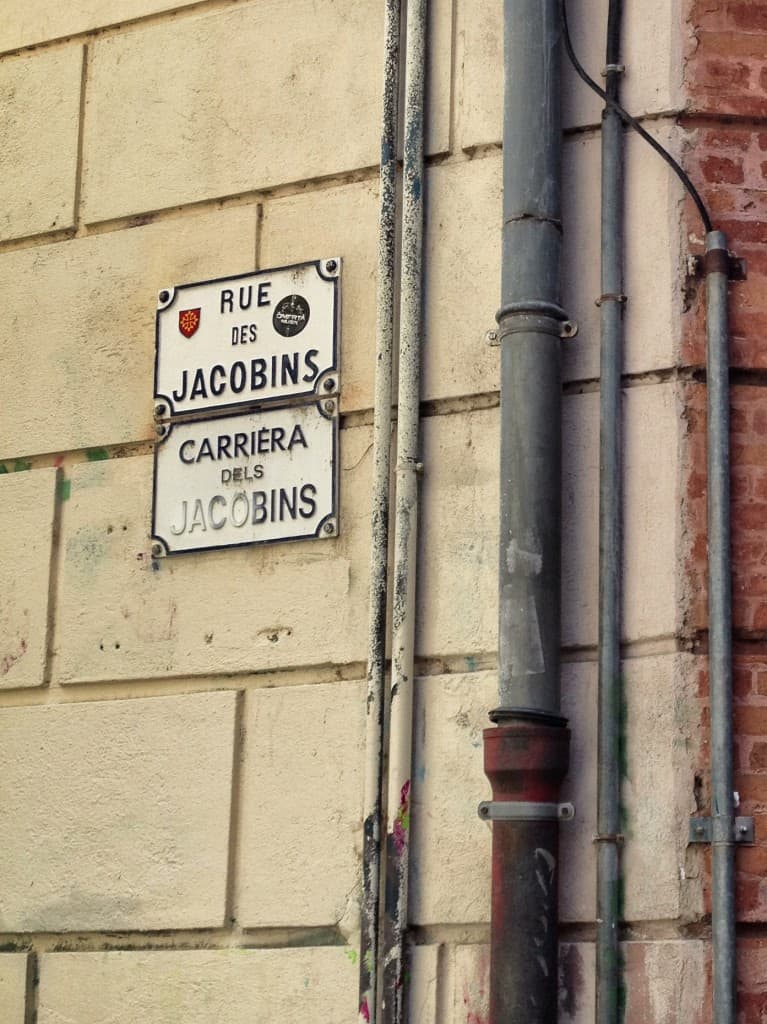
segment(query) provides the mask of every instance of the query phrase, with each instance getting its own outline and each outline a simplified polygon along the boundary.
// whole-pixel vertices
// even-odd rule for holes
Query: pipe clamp
[[[688,842],[693,843],[717,843],[723,840],[714,834],[714,820],[710,817],[692,817],[689,823],[689,833]],[[754,817],[739,816],[729,819],[732,824],[732,837],[725,837],[724,841],[728,843],[743,844],[749,845],[755,843]]]
[[[524,802],[525,801],[501,802],[485,801],[479,804],[478,813],[480,818],[487,821],[552,819],[569,820],[575,817],[575,811],[573,804],[568,802],[564,803]]]

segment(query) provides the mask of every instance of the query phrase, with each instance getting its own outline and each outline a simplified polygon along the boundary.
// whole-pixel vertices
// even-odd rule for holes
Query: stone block
[[[376,306],[379,203],[377,183],[365,182],[265,202],[260,243],[261,262],[266,269],[333,255],[340,255],[344,258],[341,289],[341,408],[343,412],[373,407],[375,360]]]
[[[71,473],[71,497],[64,509],[62,525],[63,558],[58,599],[60,639],[53,669],[54,679],[66,683],[266,671],[301,666],[365,661],[367,647],[370,457],[370,428],[341,430],[340,449],[341,508],[339,537],[178,555],[156,561],[149,554],[152,483],[152,458],[140,457],[80,464]]]
[[[437,1008],[439,1004],[440,969],[448,954],[447,946],[431,945],[415,945],[410,951],[408,1001],[408,1020],[420,1024],[441,1024],[437,1017]]]
[[[490,727],[488,711],[497,704],[497,679],[494,673],[426,677],[417,682],[413,799],[413,843],[411,863],[411,918],[418,925],[470,923],[489,920],[491,826],[477,817],[478,804],[491,796],[483,768],[482,730]],[[593,848],[592,837],[595,830],[595,741],[596,676],[594,664],[580,663],[563,665],[563,713],[569,717],[572,734],[571,768],[562,790],[562,800],[570,800],[576,805],[576,819],[561,826],[560,910],[563,921],[594,919]]]
[[[623,499],[623,587],[622,632],[624,641],[673,635],[680,620],[678,587],[679,569],[678,535],[672,525],[677,519],[678,446],[681,420],[674,383],[630,388],[624,392],[623,411],[624,494]],[[563,642],[566,646],[596,643],[598,608],[598,507],[599,393],[589,393],[565,399],[563,410]]]
[[[417,648],[423,656],[466,655],[497,650],[498,409],[487,410],[428,418],[423,422],[423,453],[422,522],[428,524],[421,537]],[[674,384],[631,388],[625,392],[624,454],[626,485],[624,507],[624,585],[623,638],[631,640],[673,635],[679,617],[677,592],[678,566],[676,532],[668,527],[677,516],[676,475],[679,415]],[[566,396],[563,406],[563,641],[566,646],[587,646],[597,642],[598,550],[598,393]]]
[[[5,18],[0,25],[0,52],[81,33],[92,29],[120,23],[167,10],[176,10],[196,0],[105,0],[77,0],[63,5],[57,0],[26,0],[23,9],[14,11],[13,16]]]
[[[707,962],[710,956],[706,943],[698,940],[629,941],[622,945],[626,986],[626,1024],[669,1024],[683,1021],[692,1024],[703,1024],[711,1019],[710,989],[707,980]]]
[[[48,635],[48,608],[56,475],[54,468],[0,475],[0,577],[3,581],[0,593],[0,689],[41,686],[44,681]]]
[[[239,847],[237,920],[242,927],[313,926],[340,926],[347,932],[357,915],[361,844],[365,687],[360,683],[337,683],[256,690],[247,693]]]
[[[706,944],[698,940],[629,941],[622,944],[623,964],[623,980],[625,984],[625,1019],[628,1024],[670,1024],[681,1021],[698,1024],[710,1019],[709,987],[706,982]],[[559,1024],[588,1024],[595,1019],[595,948],[591,942],[560,943],[559,958]],[[485,1021],[489,1010],[489,947],[485,945],[455,947],[452,983],[447,982],[452,994],[450,1024]]]
[[[289,949],[238,949],[161,952],[55,953],[42,956],[38,1024],[63,1024],[70,1021],[80,1024],[132,1024],[139,1020],[160,1024],[276,1024],[301,1024],[308,1019],[327,1024],[348,1024],[356,1015],[358,969],[346,947],[317,947]]]
[[[500,304],[500,255],[502,208],[501,154],[493,153],[470,161],[432,167],[427,175],[425,243],[423,397],[428,400],[498,391],[500,376],[500,348],[487,346],[486,332],[495,326],[495,316]],[[678,188],[663,164],[643,142],[628,136],[626,196],[627,237],[625,293],[629,296],[624,319],[624,372],[637,373],[674,366],[677,348],[674,325],[681,311]],[[599,310],[595,303],[600,294],[599,206],[600,146],[598,135],[579,135],[566,141],[564,152],[565,177],[562,303],[579,326],[578,336],[562,344],[564,380],[592,379],[599,376]]]
[[[0,128],[0,236],[3,240],[67,228],[73,225],[78,152],[78,134],[83,53],[81,46],[8,58],[0,63],[0,97],[4,109]],[[2,20],[4,25],[17,19],[15,14]]]
[[[4,315],[0,329],[4,374],[15,383],[4,396],[4,430],[0,435],[0,458],[121,443],[153,437],[152,410],[154,359],[154,324],[158,291],[165,286],[252,270],[255,250],[256,208],[240,208],[191,216],[47,246],[0,254],[0,267],[4,281]]]
[[[411,915],[415,925],[462,924],[489,920],[491,826],[477,817],[477,804],[491,795],[483,769],[482,730],[489,727],[487,712],[498,703],[494,673],[420,678],[417,684],[412,826]],[[627,766],[623,787],[626,819],[624,857],[626,921],[673,919],[697,910],[700,899],[698,874],[686,864],[687,819],[694,810],[694,772],[699,756],[699,709],[694,692],[695,660],[684,654],[623,661],[623,675],[627,714]],[[562,708],[572,730],[570,769],[560,795],[575,805],[575,819],[560,827],[560,916],[563,921],[593,921],[596,913],[594,838],[597,806],[596,723],[597,673],[593,661],[562,665]]]
[[[703,852],[700,847],[688,852],[688,818],[696,812],[695,772],[702,760],[701,708],[697,693],[697,676],[702,660],[689,655],[665,656],[624,661],[626,775],[622,786],[624,845],[622,861],[625,882],[624,913],[626,921],[690,918],[702,912],[699,870]]]
[[[95,41],[86,118],[84,210],[89,223],[374,166],[379,158],[382,33],[381,5],[369,0],[347,0],[319,7],[311,0],[268,0],[262,3],[212,10]]]
[[[679,283],[683,276],[680,223],[681,187],[664,162],[636,135],[628,131],[625,137],[625,255],[623,291],[625,295],[622,372],[635,374],[675,366],[678,356],[677,324],[682,313],[682,289]],[[578,336],[563,343],[563,377],[567,380],[592,379],[599,376],[600,310],[595,303],[600,295],[600,185],[601,145],[598,133],[569,138],[564,147],[563,242],[563,306],[578,325]],[[677,137],[668,130],[652,128],[653,134],[674,153],[679,149]]]
[[[0,812],[4,839],[0,852],[3,887],[0,928],[4,932],[106,931],[177,929],[223,926],[225,915],[235,702],[235,693],[211,693],[202,695],[1,709],[0,714]]]
[[[502,7],[489,0],[460,0],[457,21],[459,50],[458,111],[458,142],[463,149],[501,141],[503,90],[503,30]],[[674,109],[681,101],[682,72],[680,23],[677,5],[653,0],[636,9],[626,8],[622,37],[625,45],[622,59],[628,70],[622,81],[621,102],[634,116]],[[604,32],[594,31],[594,27],[606,25],[607,0],[572,0],[568,5],[568,16],[575,53],[593,79],[600,83],[604,59]],[[599,124],[603,102],[576,76],[563,51],[563,126],[568,128]]]
[[[25,1024],[26,985],[27,971],[27,954],[0,954],[0,1017],[5,1024]]]

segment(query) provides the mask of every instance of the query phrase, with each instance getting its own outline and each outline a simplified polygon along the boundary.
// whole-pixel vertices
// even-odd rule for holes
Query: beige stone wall
[[[0,960],[0,1018],[9,1024],[54,1024],[352,1022],[356,1012],[373,397],[382,6],[377,0],[29,0],[0,22],[0,235],[2,410],[0,425]],[[486,0],[432,0],[425,253],[423,478],[418,602],[412,882],[413,1024],[460,1024],[485,1020],[490,833],[475,811],[489,791],[482,772],[481,734],[494,699],[496,656],[498,353],[484,342],[499,302],[501,191],[500,116],[500,4]],[[162,287],[339,254],[344,258],[340,467],[342,528],[337,539],[152,559],[149,541],[153,438],[152,387],[156,293]],[[695,697],[696,659],[681,643],[679,472],[685,441],[684,405],[676,378],[679,344],[680,193],[654,155],[629,140],[625,425],[626,913],[635,941],[627,945],[629,1007],[635,1021],[695,1020],[697,988],[672,989],[668,977],[693,978],[704,953],[683,929],[700,912],[697,853],[685,848],[700,736]],[[581,331],[565,348],[563,697],[575,744],[567,791],[578,816],[562,830],[562,1022],[584,1024],[593,1006],[598,409],[599,106],[567,75],[565,300]],[[678,106],[676,4],[655,0],[627,28],[627,102],[679,150],[668,113]],[[575,41],[589,66],[598,71],[602,44],[586,33],[604,14],[596,0],[572,5]]]

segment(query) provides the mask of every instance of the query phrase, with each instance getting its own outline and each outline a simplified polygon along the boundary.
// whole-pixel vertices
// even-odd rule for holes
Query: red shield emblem
[[[196,333],[200,323],[201,307],[195,309],[191,309],[179,311],[179,330],[185,338],[189,338]]]

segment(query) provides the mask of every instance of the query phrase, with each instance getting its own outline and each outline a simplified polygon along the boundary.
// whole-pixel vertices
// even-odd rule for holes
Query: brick
[[[3,118],[0,124],[0,237],[7,239],[67,228],[74,224],[79,112],[83,53],[80,46],[12,58],[0,61],[0,97],[3,107]],[[17,19],[3,18],[3,24]]]
[[[54,678],[63,683],[263,671],[317,664],[340,664],[365,660],[367,645],[367,563],[369,548],[370,428],[343,430],[340,443],[341,487],[340,536],[336,539],[239,548],[179,556],[154,563],[150,556],[152,461],[148,456],[90,463],[76,466],[71,475],[71,494],[62,523],[63,557],[58,598],[60,639],[53,669]],[[332,616],[318,614],[318,609],[331,609]]]
[[[156,294],[163,286],[252,270],[256,226],[256,209],[238,209],[195,215],[146,226],[0,255],[0,267],[4,281],[4,315],[0,328],[4,374],[15,383],[4,395],[4,424],[13,426],[0,434],[0,458],[121,443],[153,437],[152,407]]]
[[[86,219],[91,222],[375,166],[379,162],[382,73],[382,8],[372,0],[345,0],[320,9],[310,0],[270,0],[266,3],[200,13],[95,41],[86,117],[84,205]],[[430,83],[433,97],[431,143],[438,149],[447,148],[449,128],[449,61],[451,4],[441,0],[433,24],[433,45],[436,51]],[[242,88],[244,69],[251,69],[252,87]]]
[[[48,633],[48,599],[54,513],[55,470],[46,469],[0,475],[0,577],[3,581],[0,597],[0,689],[42,686],[45,674]]]
[[[377,266],[379,202],[377,184],[366,182],[270,201],[265,204],[260,247],[262,266],[276,267],[330,255],[343,254],[341,348],[341,408],[344,412],[373,407],[373,398],[375,361],[372,356],[376,327],[375,297]]]
[[[459,80],[458,140],[462,148],[501,141],[503,44],[502,8],[488,0],[460,0],[457,23],[459,46]],[[635,115],[677,108],[681,95],[681,42],[676,14],[661,0],[653,0],[637,9],[627,7],[624,18],[623,58],[630,71],[622,85],[622,104]],[[606,24],[606,0],[595,4],[583,5],[570,4],[568,13],[574,48],[581,62],[598,82],[604,62],[602,35],[593,31],[594,24]],[[565,128],[600,123],[602,103],[576,75],[563,53],[563,117]]]
[[[25,1020],[27,960],[27,954],[0,954],[0,1016],[5,1024],[24,1024]]]
[[[3,709],[0,713],[0,763],[3,785],[0,868],[4,882],[0,927],[7,932],[104,931],[215,927],[224,924],[235,700],[233,692],[202,695]]]
[[[243,927],[335,926],[356,911],[361,845],[365,687],[360,682],[254,690],[247,694],[239,850],[237,919]],[[322,885],[315,885],[317,866],[321,865]]]
[[[309,1019],[329,1024],[346,1024],[356,1016],[357,972],[347,949],[338,946],[295,949],[240,949],[161,952],[57,953],[41,956],[39,1024],[61,1024],[64,1020],[93,1024],[131,1024],[139,1019],[159,1024],[245,1024],[298,1024]]]
[[[0,51],[5,51],[84,32],[96,28],[119,23],[168,10],[174,10],[195,2],[195,0],[105,0],[81,0],[63,5],[54,0],[26,0],[23,10],[15,11],[13,17],[6,17],[0,24]]]

